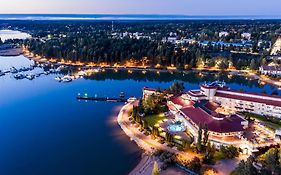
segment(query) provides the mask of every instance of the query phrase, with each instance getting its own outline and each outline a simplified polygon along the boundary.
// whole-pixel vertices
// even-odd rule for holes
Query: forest
[[[195,67],[216,67],[220,69],[234,68],[239,69],[256,69],[261,65],[266,63],[266,57],[269,53],[269,49],[257,43],[264,41],[273,43],[281,33],[281,22],[277,20],[266,20],[248,21],[244,20],[208,21],[109,21],[59,21],[35,21],[25,22],[17,21],[1,23],[0,28],[8,28],[23,31],[32,34],[33,38],[26,40],[21,43],[32,52],[47,58],[54,58],[75,61],[99,63],[105,63],[111,65],[117,64],[124,65],[127,63],[137,66],[143,65],[154,67],[159,64],[162,69],[171,66],[181,69],[189,69]],[[240,35],[244,32],[251,32],[251,42],[253,46],[245,48],[239,48],[234,45],[227,47],[220,45],[209,45],[202,47],[200,41],[221,41],[228,42],[243,41]],[[169,37],[174,37],[178,39],[192,39],[196,42],[176,44],[169,42],[163,42],[163,38]],[[230,34],[224,37],[219,37],[220,31],[228,31]],[[141,36],[149,36],[147,37],[133,37],[135,33]]]

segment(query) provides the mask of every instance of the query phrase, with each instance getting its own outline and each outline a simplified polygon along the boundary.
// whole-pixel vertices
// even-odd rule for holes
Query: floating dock
[[[77,96],[76,99],[78,100],[93,101],[98,101],[113,102],[127,102],[127,99],[123,98],[118,98],[102,97],[98,97],[82,96]]]

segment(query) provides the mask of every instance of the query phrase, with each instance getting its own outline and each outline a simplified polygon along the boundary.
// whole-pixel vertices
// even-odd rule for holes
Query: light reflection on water
[[[87,93],[91,95],[97,94],[101,96],[105,96],[118,97],[121,91],[125,92],[127,97],[134,96],[140,97],[142,94],[141,90],[145,86],[155,88],[159,87],[166,88],[175,80],[179,80],[185,83],[186,90],[191,89],[196,89],[201,82],[209,80],[215,80],[215,76],[206,74],[202,77],[195,74],[189,74],[182,76],[175,74],[164,74],[148,73],[145,75],[135,72],[131,74],[120,71],[117,74],[109,71],[94,75],[91,79],[81,79],[67,84],[56,82],[54,79],[57,75],[45,75],[38,77],[31,81],[25,79],[16,81],[10,73],[0,78],[0,170],[0,174],[19,175],[23,175],[38,174],[42,175],[81,174],[127,174],[138,162],[141,153],[134,143],[128,139],[117,124],[116,118],[121,104],[100,102],[92,102],[76,101],[75,96],[79,93]],[[238,89],[242,88],[248,91],[260,92],[263,87],[269,92],[273,90],[269,85],[261,86],[255,81],[247,81],[240,77],[234,77],[228,80],[227,76],[220,76],[219,78],[223,79],[234,89]],[[20,56],[18,57],[0,57],[0,70],[14,66],[18,68],[22,66],[27,66],[32,63],[24,57]]]

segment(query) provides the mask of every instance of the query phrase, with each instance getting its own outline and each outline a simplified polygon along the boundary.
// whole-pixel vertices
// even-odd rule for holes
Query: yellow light
[[[155,67],[156,68],[161,68],[161,65],[160,64],[156,64]]]

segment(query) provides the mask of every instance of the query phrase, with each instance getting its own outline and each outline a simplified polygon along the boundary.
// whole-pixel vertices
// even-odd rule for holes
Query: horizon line
[[[75,14],[67,13],[33,13],[35,14],[29,13],[0,13],[0,20],[57,20],[281,20],[281,15],[196,15],[174,14],[120,14],[98,13],[97,14],[79,13]]]

